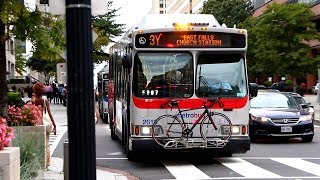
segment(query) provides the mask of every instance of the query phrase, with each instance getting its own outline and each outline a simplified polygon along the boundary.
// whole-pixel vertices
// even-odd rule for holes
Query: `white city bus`
[[[120,41],[110,48],[109,85],[109,110],[111,134],[112,139],[119,138],[126,150],[129,159],[133,158],[136,152],[151,152],[176,150],[207,151],[230,156],[234,153],[246,153],[250,148],[250,140],[248,135],[249,109],[249,99],[257,94],[257,87],[248,83],[246,59],[247,43],[247,31],[243,29],[230,28],[222,27],[212,15],[196,14],[149,14],[137,26],[129,30]],[[206,140],[202,138],[201,128],[197,126],[185,137],[190,145],[167,148],[159,145],[153,137],[154,130],[153,126],[157,118],[166,114],[173,115],[178,112],[178,108],[167,106],[171,100],[178,101],[180,110],[186,110],[179,117],[184,119],[183,128],[185,129],[191,125],[196,118],[200,117],[204,109],[197,109],[210,99],[214,99],[220,101],[209,108],[210,112],[216,112],[222,114],[230,119],[232,126],[226,131],[222,131],[220,125],[217,124],[221,137],[227,133],[232,134],[223,147],[217,148],[195,143]],[[160,127],[160,134],[164,132],[165,127]],[[181,137],[178,142],[181,146]]]

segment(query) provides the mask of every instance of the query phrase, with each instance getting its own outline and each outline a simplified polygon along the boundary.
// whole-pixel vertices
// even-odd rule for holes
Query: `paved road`
[[[96,124],[96,143],[97,165],[101,168],[105,168],[116,173],[125,174],[133,179],[151,180],[156,179],[224,179],[292,179],[320,179],[320,130],[319,123],[315,128],[315,136],[313,142],[309,143],[302,143],[299,138],[293,139],[285,141],[262,140],[251,145],[251,150],[244,154],[236,154],[231,158],[210,158],[198,154],[182,153],[170,155],[158,155],[142,154],[140,157],[141,161],[135,162],[128,161],[125,153],[119,142],[111,140],[110,131],[107,124]],[[316,113],[316,119],[320,120],[319,106],[315,101],[315,95],[306,95],[305,99],[310,102],[314,106]],[[62,143],[66,137],[65,133],[52,156],[57,157],[63,157],[62,148]],[[56,118],[57,122],[61,122],[60,129],[63,129],[63,121]],[[53,143],[54,145],[58,139],[59,135],[51,139],[55,139]]]
[[[128,161],[121,145],[116,141],[112,141],[109,130],[106,125],[96,126],[97,150],[97,165],[114,169],[119,169],[127,172],[130,174],[143,180],[164,179],[248,179],[252,178],[257,179],[265,179],[269,178],[276,179],[320,179],[320,126],[315,127],[316,134],[313,143],[302,143],[301,139],[297,138],[286,141],[262,140],[251,145],[251,150],[244,154],[236,154],[231,158],[209,158],[200,154],[182,153],[170,155],[146,154],[141,155],[141,161],[135,162]]]

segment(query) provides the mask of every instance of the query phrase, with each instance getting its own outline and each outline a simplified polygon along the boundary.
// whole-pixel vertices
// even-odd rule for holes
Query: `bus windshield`
[[[186,52],[159,52],[155,53],[151,52],[140,52],[135,55],[133,74],[133,92],[135,96],[140,97],[191,97],[193,94],[193,59],[191,54]]]
[[[243,56],[238,54],[221,54],[203,53],[198,56],[196,80],[196,95],[199,97],[243,97],[247,95],[246,88],[246,80],[244,62],[245,61]]]

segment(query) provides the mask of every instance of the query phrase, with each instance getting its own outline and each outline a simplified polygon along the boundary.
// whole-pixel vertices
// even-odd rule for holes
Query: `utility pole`
[[[91,20],[92,16],[91,9],[91,0],[66,0],[66,21],[67,43],[67,52],[68,100],[67,104],[68,122],[69,161],[69,180],[96,180],[96,148],[95,135],[94,112],[93,73],[92,50],[92,37]]]

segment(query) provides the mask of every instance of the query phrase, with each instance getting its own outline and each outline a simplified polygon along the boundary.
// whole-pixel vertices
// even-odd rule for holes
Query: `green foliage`
[[[266,87],[270,87],[272,84],[272,82],[270,81],[265,81],[264,84]]]
[[[23,53],[24,53],[22,48],[21,47],[17,47],[16,45],[15,52],[15,70],[18,74],[22,76],[25,71],[26,73],[25,69],[26,65],[26,60],[22,54]]]
[[[13,146],[16,147],[20,147],[20,178],[24,180],[29,179],[34,179],[37,175],[38,171],[41,169],[45,155],[45,151],[43,143],[43,138],[39,138],[39,137],[40,136],[35,133],[27,136],[21,132],[23,131],[16,130],[15,133],[15,138],[13,142]]]
[[[7,93],[8,101],[8,105],[14,106],[13,105],[20,107],[21,107],[25,104],[23,100],[22,101],[20,93],[16,92],[9,92]]]
[[[249,41],[248,48],[248,61],[249,75],[266,74],[270,75],[275,74],[281,75],[290,74],[296,77],[301,77],[306,75],[304,74],[313,72],[315,67],[317,67],[320,63],[319,59],[313,58],[307,55],[313,49],[306,43],[311,40],[320,40],[320,35],[316,29],[315,24],[310,20],[315,16],[308,5],[304,4],[273,4],[267,7],[269,8],[260,16],[255,18],[248,18],[245,22],[240,24],[241,27],[247,29]]]
[[[203,14],[213,14],[220,24],[224,23],[229,27],[233,27],[234,25],[238,25],[241,22],[245,21],[245,19],[249,17],[253,12],[253,6],[251,2],[252,1],[242,0],[209,0],[205,2],[204,3],[203,8],[201,12]]]
[[[107,13],[105,15],[93,16],[92,19],[93,30],[97,33],[98,37],[94,43],[93,44],[93,62],[97,63],[101,63],[104,61],[108,60],[108,54],[103,51],[103,47],[107,46],[109,42],[113,42],[112,41],[111,39],[122,34],[123,32],[124,25],[115,23],[116,13],[119,9],[111,9],[109,8]]]
[[[293,85],[293,81],[291,80],[286,80],[284,84],[286,85],[284,86],[289,86]]]

